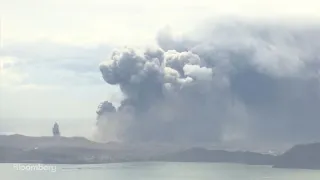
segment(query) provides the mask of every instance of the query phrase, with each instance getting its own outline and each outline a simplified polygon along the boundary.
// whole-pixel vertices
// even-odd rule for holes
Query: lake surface
[[[42,168],[35,169],[41,165],[34,164],[0,164],[0,169],[1,179],[8,180],[320,180],[320,171],[312,170],[277,169],[272,168],[268,166],[254,166],[235,164],[207,163],[183,163],[165,162],[151,163],[120,163],[97,165],[42,165]]]

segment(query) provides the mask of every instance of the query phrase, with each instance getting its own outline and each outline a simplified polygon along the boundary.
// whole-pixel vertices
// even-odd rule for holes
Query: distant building
[[[52,129],[53,135],[54,136],[60,136],[60,134],[59,125],[56,123],[55,123]]]

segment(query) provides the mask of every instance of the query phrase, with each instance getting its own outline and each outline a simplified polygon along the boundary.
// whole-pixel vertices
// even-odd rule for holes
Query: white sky
[[[222,15],[237,15],[253,17],[272,17],[276,18],[287,17],[320,17],[320,2],[316,0],[212,0],[199,0],[195,1],[187,0],[163,0],[159,1],[143,0],[77,0],[0,0],[0,11],[5,27],[3,30],[4,38],[10,41],[25,41],[48,40],[58,42],[77,44],[94,43],[140,43],[147,40],[153,39],[155,32],[165,24],[174,25],[178,32],[188,27],[193,22],[206,17]]]
[[[80,125],[84,130],[90,124],[94,125],[95,111],[99,102],[108,99],[119,101],[120,95],[115,96],[117,89],[109,86],[104,83],[98,70],[99,62],[106,58],[109,52],[116,46],[149,44],[153,42],[157,31],[167,25],[171,26],[175,33],[181,33],[192,29],[195,24],[202,20],[213,17],[217,18],[221,16],[242,16],[252,18],[268,18],[273,19],[286,18],[290,19],[305,18],[320,18],[320,1],[314,0],[201,0],[194,1],[188,0],[159,0],[155,1],[147,0],[50,0],[0,0],[0,14],[2,22],[2,46],[0,53],[0,131],[14,131],[29,134],[39,135],[34,131],[26,126],[25,121],[40,124],[46,128],[51,126],[53,119],[86,119],[77,121],[67,121]],[[78,132],[80,128],[76,131],[69,129],[66,134],[72,135],[86,133],[85,130]],[[37,119],[43,119],[41,123]]]

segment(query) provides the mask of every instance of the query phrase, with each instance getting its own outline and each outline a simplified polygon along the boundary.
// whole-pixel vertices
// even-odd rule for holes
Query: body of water
[[[253,166],[237,164],[205,163],[185,163],[163,162],[147,163],[120,163],[97,165],[48,165],[26,164],[0,164],[0,169],[1,179],[6,180],[320,180],[320,171],[312,170],[280,169],[275,169],[268,166]]]

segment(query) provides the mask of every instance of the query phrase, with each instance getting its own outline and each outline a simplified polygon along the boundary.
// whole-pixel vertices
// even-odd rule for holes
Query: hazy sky
[[[103,100],[119,101],[121,97],[117,88],[107,85],[102,79],[99,70],[99,63],[106,58],[114,47],[129,45],[144,45],[153,43],[158,30],[168,25],[172,27],[173,31],[178,34],[191,30],[197,22],[213,17],[228,16],[243,16],[249,18],[267,18],[272,19],[287,18],[293,20],[299,18],[320,18],[320,2],[313,0],[298,0],[294,1],[284,0],[201,0],[194,1],[188,0],[166,0],[156,1],[138,0],[134,1],[124,0],[111,1],[106,0],[0,0],[1,32],[0,67],[0,132],[13,131],[37,135],[51,130],[42,130],[35,132],[32,124],[38,124],[37,129],[49,128],[55,119],[81,119],[76,122],[69,120],[65,125],[74,123],[79,125],[78,131],[69,129],[67,134],[82,134],[81,128],[85,130],[88,125],[94,125],[96,106]]]

